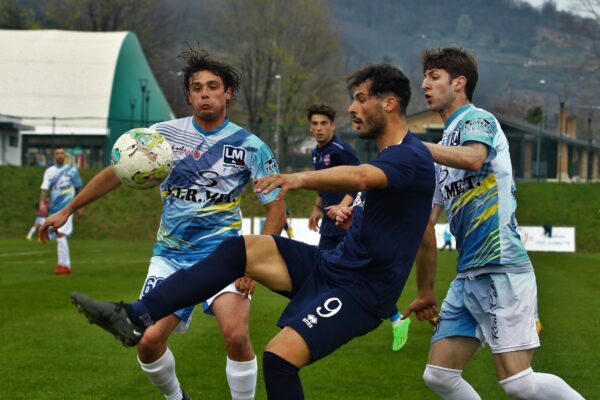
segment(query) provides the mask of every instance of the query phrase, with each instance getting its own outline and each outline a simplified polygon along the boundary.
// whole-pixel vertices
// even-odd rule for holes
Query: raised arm
[[[51,225],[54,230],[64,225],[71,214],[77,210],[105,195],[119,186],[120,182],[114,173],[112,167],[109,166],[96,175],[75,197],[71,202],[60,211],[48,217],[40,229],[39,233],[40,239],[44,242],[48,240],[48,229]]]
[[[488,155],[488,149],[486,145],[480,142],[470,141],[461,146],[447,146],[431,143],[425,143],[429,150],[431,151],[434,161],[440,164],[455,168],[474,171],[481,169]]]

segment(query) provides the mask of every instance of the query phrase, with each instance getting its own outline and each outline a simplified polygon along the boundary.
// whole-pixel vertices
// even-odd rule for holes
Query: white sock
[[[182,394],[175,370],[175,359],[173,354],[168,347],[165,354],[155,362],[149,364],[145,364],[140,361],[138,355],[138,361],[142,370],[148,377],[151,382],[157,389],[161,391],[167,400],[178,400],[182,399]]]
[[[33,237],[31,236],[35,233],[36,229],[36,226],[32,226],[29,231],[27,235],[27,237]]]
[[[58,264],[65,266],[69,268],[71,267],[69,249],[67,238],[63,236],[64,237],[57,237],[57,246],[58,260]]]
[[[423,379],[428,387],[444,400],[482,400],[470,384],[461,377],[462,370],[450,369],[427,364],[426,368],[423,375]]]
[[[559,377],[551,374],[541,373],[537,373],[529,368],[500,382],[506,394],[519,399],[536,400],[575,400],[584,399],[581,395],[572,388],[563,380]]]
[[[254,399],[258,372],[257,361],[256,356],[253,360],[242,362],[237,362],[232,360],[227,357],[226,376],[230,389],[232,400],[249,400]]]

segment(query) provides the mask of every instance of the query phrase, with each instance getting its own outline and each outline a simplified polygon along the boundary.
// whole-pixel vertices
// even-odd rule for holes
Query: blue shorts
[[[285,261],[292,281],[292,293],[283,293],[292,300],[283,312],[278,322],[278,326],[282,328],[288,326],[300,334],[307,344],[311,353],[311,363],[325,357],[352,339],[366,334],[377,328],[381,324],[382,320],[373,314],[367,311],[351,296],[353,286],[337,286],[326,280],[320,271],[320,252],[316,247],[297,241],[277,236],[273,236],[278,249]]]
[[[319,242],[318,247],[320,250],[328,250],[335,249],[338,245],[338,244],[342,242],[344,238],[344,236],[331,236],[321,235],[320,238]]]

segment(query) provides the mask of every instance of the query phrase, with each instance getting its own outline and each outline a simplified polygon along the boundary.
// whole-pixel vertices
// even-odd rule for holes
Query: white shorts
[[[456,278],[452,283],[442,305],[432,342],[449,337],[459,336],[476,338],[484,344],[488,343],[493,353],[499,353],[536,348],[540,346],[539,337],[536,330],[537,302],[537,289],[534,271],[522,273],[493,273],[464,278]]]
[[[157,256],[153,256],[150,260],[150,264],[148,269],[148,273],[141,292],[140,297],[142,297],[169,276],[180,269],[188,269],[199,261],[178,261]],[[181,321],[174,330],[181,333],[186,332],[191,322],[193,312],[195,307],[191,306],[177,311],[173,313],[181,319]],[[203,307],[205,313],[212,315],[211,306],[213,302],[220,294],[229,292],[244,295],[236,288],[234,283],[231,283],[209,299],[202,303]]]
[[[45,217],[37,216],[34,222],[34,225],[39,226],[40,226],[44,223],[45,219]]]
[[[64,225],[60,227],[57,231],[68,237],[73,233],[73,215],[70,215]],[[49,231],[49,238],[53,240],[57,239],[56,238],[56,232],[52,230],[53,231]]]

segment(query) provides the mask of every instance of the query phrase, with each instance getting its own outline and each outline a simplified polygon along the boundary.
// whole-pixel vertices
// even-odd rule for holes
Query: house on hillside
[[[65,147],[72,163],[82,167],[100,167],[108,164],[112,145],[121,133],[135,127],[148,126],[154,122],[173,118],[173,114],[147,62],[137,37],[131,32],[90,32],[47,30],[0,30],[0,41],[2,48],[0,55],[0,153],[0,164],[23,165],[41,165],[52,159],[53,148],[58,145]]]
[[[518,179],[534,179],[555,180],[561,182],[600,181],[600,144],[589,140],[585,140],[577,137],[577,129],[576,118],[569,116],[563,109],[559,116],[558,132],[541,129],[541,127],[516,118],[495,114],[508,140],[513,168],[513,176]],[[409,129],[427,141],[437,142],[441,139],[444,126],[441,118],[438,113],[427,110],[407,116]]]

